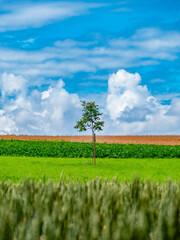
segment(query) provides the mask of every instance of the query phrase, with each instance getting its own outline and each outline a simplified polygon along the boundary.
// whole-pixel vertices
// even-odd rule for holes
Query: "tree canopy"
[[[82,103],[83,108],[82,111],[82,116],[81,120],[77,121],[77,123],[75,127],[73,128],[78,129],[79,132],[86,131],[89,129],[91,129],[93,134],[95,134],[95,131],[101,131],[103,130],[104,122],[105,121],[101,121],[100,116],[103,114],[99,112],[98,105],[95,104],[95,102],[91,102],[81,101]]]

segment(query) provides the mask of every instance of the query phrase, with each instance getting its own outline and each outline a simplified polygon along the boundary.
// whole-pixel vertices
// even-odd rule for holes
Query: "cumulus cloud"
[[[20,75],[4,73],[0,79],[1,98],[0,99],[0,134],[29,134],[52,135],[72,135],[77,133],[73,128],[76,122],[81,116],[81,105],[80,98],[77,94],[73,94],[66,91],[65,84],[62,79],[52,82],[49,87],[41,91],[34,89],[27,91],[28,85],[28,80]],[[169,105],[163,105],[156,97],[151,94],[146,85],[141,85],[141,76],[137,73],[130,73],[122,69],[117,72],[109,76],[108,83],[108,93],[95,95],[86,96],[86,101],[96,101],[100,106],[103,113],[103,120],[105,120],[105,126],[104,130],[101,134],[117,135],[146,134],[180,134],[180,98],[177,96],[174,97]]]
[[[2,84],[6,79],[6,83],[12,83],[12,85],[8,84],[5,89],[3,83],[1,89],[1,103],[2,107],[0,110],[0,134],[43,134],[54,135],[69,134],[69,132],[73,132],[73,125],[79,116],[80,112],[80,101],[79,97],[75,94],[71,94],[67,92],[64,88],[64,83],[61,79],[52,85],[46,90],[41,92],[37,90],[33,90],[29,93],[27,93],[27,84],[23,83],[27,81],[21,76],[16,76],[12,74],[4,73],[1,79]],[[21,84],[17,87],[19,82]]]
[[[14,94],[21,93],[25,90],[27,81],[26,80],[26,79],[21,76],[16,76],[13,74],[9,74],[5,72],[5,73],[2,74],[2,77],[0,81],[1,91],[2,97],[4,98],[6,96],[10,96]]]
[[[121,116],[123,112],[131,111],[134,107],[141,107],[145,105],[148,101],[148,91],[146,86],[143,86],[139,85],[141,78],[139,74],[137,73],[133,74],[129,73],[124,70],[119,70],[116,74],[112,74],[109,79],[108,82],[108,91],[107,104],[107,108],[113,121],[114,120],[115,120]],[[146,100],[146,103],[144,103],[144,100]]]
[[[8,116],[5,112],[6,111],[0,110],[0,134],[10,134],[16,132],[17,132],[18,128],[17,130],[16,124],[11,117]]]
[[[75,94],[69,94],[64,88],[64,82],[61,80],[59,80],[54,88],[50,86],[48,90],[44,92],[42,92],[41,103],[44,110],[43,112],[45,119],[49,119],[48,124],[49,128],[51,128],[51,131],[58,132],[58,128],[61,132],[65,130],[67,135],[69,131],[73,131],[73,124],[75,123],[75,119],[80,116],[79,115],[79,111],[81,106],[79,97]]]
[[[108,88],[107,103],[106,107],[110,118],[109,120],[107,116],[108,128],[104,129],[106,133],[111,134],[164,134],[178,134],[180,131],[180,118],[179,114],[180,106],[180,98],[177,98],[172,101],[171,105],[164,105],[159,102],[155,97],[151,95],[146,85],[144,86],[141,85],[141,76],[137,73],[133,74],[126,71],[122,69],[115,73],[110,76],[108,82]]]
[[[81,2],[77,3],[71,2],[49,2],[39,3],[33,2],[35,3],[30,3],[10,4],[2,4],[0,7],[5,12],[0,14],[0,32],[3,32],[13,30],[26,29],[30,27],[37,28],[35,27],[40,27],[44,25],[59,20],[63,20],[75,16],[81,15],[87,13],[89,9],[90,9],[102,6],[101,4],[90,4]]]
[[[156,113],[165,114],[168,109],[168,106],[159,104],[155,97],[151,96],[148,90],[146,85],[144,86],[140,85],[141,80],[141,76],[137,73],[133,74],[126,71],[122,69],[117,72],[118,73],[112,74],[109,78],[108,85],[107,108],[110,114],[111,120],[116,120],[119,118],[127,118],[127,121],[134,121],[138,119],[144,119],[148,114],[152,113]]]

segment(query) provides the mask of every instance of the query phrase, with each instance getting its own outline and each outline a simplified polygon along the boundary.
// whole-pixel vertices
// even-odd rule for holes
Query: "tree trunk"
[[[96,164],[96,137],[94,132],[94,140],[93,138],[94,142],[94,164]]]
[[[93,165],[94,152],[93,146],[94,136],[94,132],[92,130],[92,163]]]
[[[96,164],[96,136],[94,131],[92,131],[92,164]]]

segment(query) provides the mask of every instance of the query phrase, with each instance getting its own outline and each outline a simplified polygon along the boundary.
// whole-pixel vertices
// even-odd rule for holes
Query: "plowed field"
[[[116,143],[131,144],[129,143],[136,144],[146,144],[167,145],[180,145],[180,135],[175,135],[177,136],[171,135],[164,135],[162,136],[97,136],[97,142],[100,143]],[[88,142],[92,141],[92,137],[90,136],[37,136],[17,135],[2,135],[1,134],[0,139],[12,140],[11,139],[23,140],[27,140],[52,141],[60,141],[65,140],[63,141],[82,142]]]

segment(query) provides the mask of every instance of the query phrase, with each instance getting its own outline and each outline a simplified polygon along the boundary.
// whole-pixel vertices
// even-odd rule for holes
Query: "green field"
[[[93,160],[89,158],[48,158],[28,157],[24,157],[0,156],[0,181],[5,181],[9,180],[15,183],[25,178],[42,179],[44,174],[47,179],[51,179],[54,181],[59,181],[62,171],[66,180],[69,176],[73,180],[79,179],[81,182],[85,180],[90,180],[99,177],[103,179],[111,179],[117,175],[120,181],[126,180],[129,181],[133,180],[137,176],[142,180],[149,179],[155,181],[161,182],[170,179],[177,181],[180,181],[180,160],[176,158],[168,159],[162,158],[164,159],[147,158],[139,159],[135,158],[121,159],[97,159],[97,165],[92,165],[91,161]]]

